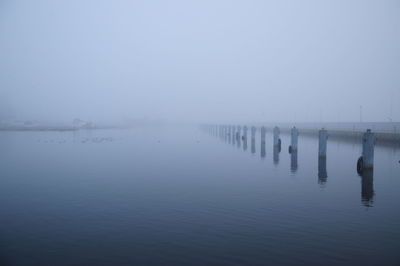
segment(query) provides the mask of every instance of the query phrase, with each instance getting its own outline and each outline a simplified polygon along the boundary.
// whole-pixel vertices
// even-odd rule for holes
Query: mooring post
[[[251,129],[251,138],[254,139],[255,139],[256,129],[256,127],[252,126]]]
[[[279,137],[280,131],[278,127],[274,127],[273,132],[273,134],[274,146],[278,146],[280,145],[280,141]]]
[[[298,137],[299,133],[297,128],[295,127],[294,126],[291,130],[291,151],[297,151],[298,141]]]
[[[273,146],[273,160],[274,164],[278,164],[279,160],[279,154],[280,150],[279,145],[275,145],[277,146]]]
[[[244,126],[243,129],[243,138],[242,136],[243,144],[243,150],[245,150],[246,152],[247,148],[247,133],[248,129],[247,126]]]
[[[260,153],[261,158],[264,158],[266,154],[266,147],[265,142],[261,142],[261,146]]]
[[[239,141],[241,137],[241,126],[237,126],[237,136],[236,136]]]
[[[237,146],[240,147],[241,145],[241,126],[237,126],[237,136],[236,134]]]
[[[327,130],[326,131],[323,127],[320,131],[319,129],[319,157],[326,157],[327,149],[327,141],[328,137]]]
[[[265,145],[266,135],[266,129],[263,125],[263,127],[261,127],[261,143],[264,143]]]
[[[232,139],[232,143],[235,144],[236,134],[236,126],[233,125],[232,128],[232,135],[231,133]]]
[[[371,129],[367,129],[367,131],[363,134],[362,143],[362,152],[363,168],[373,168],[374,154],[374,147],[376,140],[375,134],[371,132]]]

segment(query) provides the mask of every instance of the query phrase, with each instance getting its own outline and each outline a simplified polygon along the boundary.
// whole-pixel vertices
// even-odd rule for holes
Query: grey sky
[[[70,120],[76,117],[102,121],[125,118],[146,118],[191,121],[359,121],[359,106],[363,105],[363,121],[377,121],[400,120],[400,1],[193,1],[22,1],[0,0],[0,111],[3,116],[12,115],[22,119]]]

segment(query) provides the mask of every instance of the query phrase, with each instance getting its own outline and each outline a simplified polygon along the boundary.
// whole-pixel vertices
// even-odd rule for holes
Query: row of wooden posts
[[[375,196],[373,181],[373,168],[374,146],[376,139],[374,133],[368,130],[363,134],[362,143],[362,154],[357,163],[357,171],[361,178],[361,200],[363,205],[369,207],[373,205],[374,194]],[[234,144],[237,143],[240,147],[240,141],[243,140],[243,147],[246,151],[247,143],[247,126],[242,126],[206,125],[202,128],[211,134],[226,139],[226,138]],[[319,140],[318,159],[318,182],[323,188],[327,181],[328,174],[327,173],[326,163],[328,132],[325,128],[318,131]],[[289,147],[290,157],[290,165],[292,173],[297,171],[297,155],[299,130],[295,127],[290,130],[291,142]],[[273,159],[274,163],[278,163],[279,159],[279,154],[281,150],[280,128],[274,126],[273,131]],[[261,143],[261,158],[265,157],[265,148],[267,127],[260,127]],[[255,140],[257,128],[253,126],[251,129],[251,135],[252,153],[255,153]]]
[[[375,134],[369,129],[367,129],[362,138],[362,153],[357,162],[357,169],[360,173],[364,169],[373,169],[374,153],[374,148],[376,141]],[[214,135],[233,137],[233,141],[243,139],[247,140],[247,136],[248,126],[220,125],[205,125],[204,128]],[[318,156],[325,158],[327,154],[327,149],[328,131],[323,128],[318,131],[319,141]],[[291,138],[291,144],[289,147],[289,152],[296,152],[298,148],[298,141],[299,131],[296,127],[292,127],[290,132]],[[273,128],[273,145],[280,148],[281,144],[280,134],[280,130],[277,126]],[[266,141],[266,136],[267,128],[263,126],[260,128],[261,142],[263,145]],[[255,139],[257,128],[253,125],[251,128],[251,136],[252,140]]]

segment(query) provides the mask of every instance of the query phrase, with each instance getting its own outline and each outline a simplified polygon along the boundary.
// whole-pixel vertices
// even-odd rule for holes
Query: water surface
[[[246,143],[207,134],[195,128],[143,128],[127,130],[103,130],[68,132],[0,132],[0,212],[0,265],[287,265],[291,264],[348,265],[400,265],[400,226],[400,151],[394,148],[377,146],[375,150],[375,169],[361,177],[356,173],[356,161],[361,152],[359,143],[329,141],[326,161],[317,159],[317,138],[299,136],[298,154],[288,154],[289,135],[282,135],[282,150],[273,152],[271,131],[267,135],[265,148],[261,145],[259,133],[253,143],[249,137]]]

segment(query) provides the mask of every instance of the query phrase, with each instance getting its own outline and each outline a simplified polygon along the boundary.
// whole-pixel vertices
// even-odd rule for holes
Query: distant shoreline
[[[80,129],[81,128],[65,127],[0,127],[0,131],[75,131]]]
[[[78,127],[58,126],[37,126],[33,127],[13,126],[8,126],[6,127],[0,127],[0,132],[3,131],[14,131],[18,132],[29,131],[58,131],[63,132],[68,131],[89,130],[96,130],[115,129],[126,129],[135,128],[135,126],[106,126],[86,127]]]

